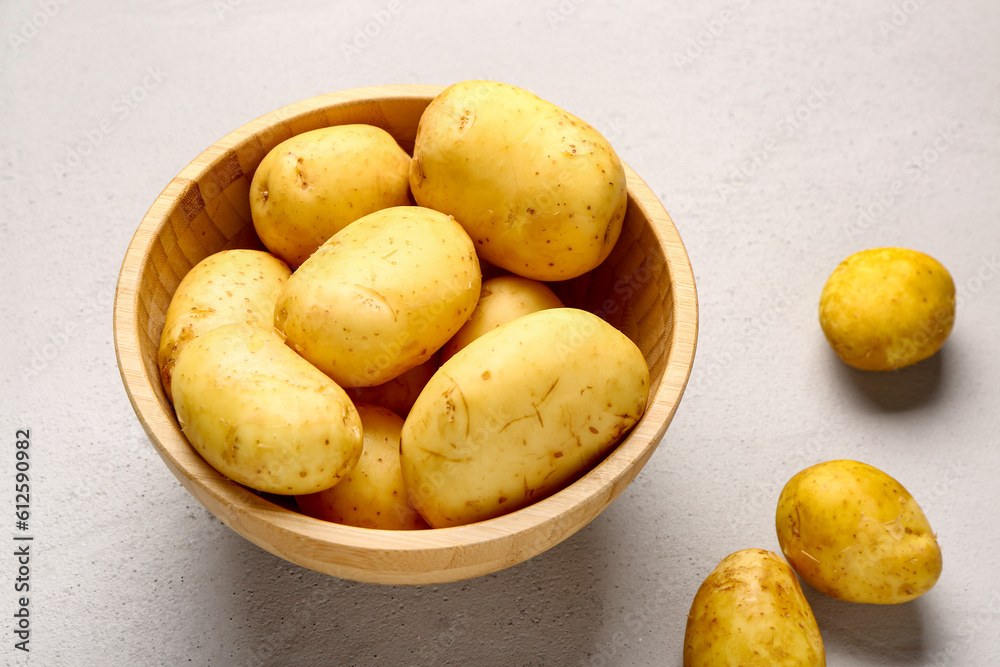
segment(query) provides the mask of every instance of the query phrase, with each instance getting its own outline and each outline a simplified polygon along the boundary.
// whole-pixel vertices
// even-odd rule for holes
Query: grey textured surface
[[[921,501],[943,545],[946,569],[936,588],[915,602],[890,608],[839,603],[807,590],[822,629],[831,665],[1000,665],[1000,571],[998,389],[1000,90],[1000,6],[993,2],[661,2],[618,4],[589,0],[472,3],[209,0],[112,1],[12,0],[0,4],[0,227],[6,257],[0,347],[3,357],[0,480],[13,553],[15,429],[31,428],[31,654],[14,649],[16,558],[0,556],[0,664],[73,665],[679,665],[686,614],[696,588],[723,556],[745,547],[777,548],[772,518],[778,492],[794,471],[821,459],[855,457],[891,472]],[[662,444],[634,484],[597,520],[555,549],[509,570],[462,583],[412,588],[365,585],[330,578],[283,562],[233,534],[186,493],[148,445],[121,386],[110,332],[113,291],[123,253],[143,213],[174,174],[223,134],[274,108],[327,91],[379,83],[446,83],[487,77],[527,87],[598,126],[663,201],[684,238],[695,270],[701,307],[699,350],[689,389]],[[832,268],[855,249],[900,244],[930,253],[948,266],[960,290],[957,326],[941,355],[891,376],[855,373],[835,359],[817,328],[818,293]]]

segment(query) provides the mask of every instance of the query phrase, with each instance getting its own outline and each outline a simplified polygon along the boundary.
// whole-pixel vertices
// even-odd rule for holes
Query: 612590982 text
[[[29,595],[30,589],[30,548],[33,538],[28,532],[30,516],[30,429],[18,429],[15,434],[15,527],[18,532],[13,537],[15,563],[13,588],[17,596],[13,618],[14,649],[29,652],[30,624]]]

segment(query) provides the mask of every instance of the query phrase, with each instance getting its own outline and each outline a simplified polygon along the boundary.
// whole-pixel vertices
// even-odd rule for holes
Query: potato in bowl
[[[679,236],[665,209],[638,175],[625,166],[628,204],[619,239],[605,261],[592,271],[558,285],[557,293],[564,304],[596,313],[632,340],[642,353],[650,372],[648,406],[642,418],[605,458],[574,483],[521,511],[468,525],[420,531],[384,531],[336,524],[305,516],[228,479],[205,462],[185,439],[158,377],[157,348],[167,306],[182,277],[202,259],[224,248],[261,248],[247,205],[253,173],[266,153],[283,140],[309,130],[337,124],[369,123],[385,129],[407,152],[412,150],[419,117],[442,87],[404,85],[371,87],[321,95],[277,110],[230,133],[199,156],[168,184],[139,225],[122,264],[115,304],[115,344],[122,380],[135,412],[167,468],[210,512],[250,541],[284,559],[321,572],[359,581],[414,584],[451,581],[490,573],[526,560],[561,542],[594,518],[629,485],[658,446],[678,406],[691,368],[697,334],[697,300],[689,261]]]

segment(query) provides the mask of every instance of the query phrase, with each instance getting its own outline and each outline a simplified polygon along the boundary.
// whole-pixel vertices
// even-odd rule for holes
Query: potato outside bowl
[[[567,304],[594,311],[627,334],[641,348],[651,371],[649,402],[644,416],[608,457],[569,487],[518,512],[472,525],[417,531],[392,531],[356,528],[310,518],[236,484],[211,468],[186,441],[162,388],[157,365],[157,349],[168,303],[182,276],[210,253],[234,247],[262,248],[250,220],[249,189],[254,169],[272,147],[295,134],[329,125],[366,122],[388,130],[406,151],[412,151],[418,120],[424,108],[443,87],[427,85],[385,85],[329,93],[281,108],[238,128],[200,154],[167,185],[142,220],[125,254],[116,290],[114,324],[116,354],[123,383],[138,418],[163,461],[185,488],[222,522],[254,544],[290,562],[344,579],[387,584],[428,584],[460,580],[494,572],[526,560],[561,542],[591,521],[618,496],[637,475],[662,439],[681,399],[693,361],[697,335],[697,300],[692,270],[682,242],[667,212],[642,180],[626,166],[629,202],[621,237],[610,257],[594,272],[554,287]]]

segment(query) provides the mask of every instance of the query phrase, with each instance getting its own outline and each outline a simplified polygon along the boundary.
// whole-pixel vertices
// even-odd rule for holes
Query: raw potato
[[[179,351],[194,338],[223,324],[242,322],[268,329],[273,328],[273,312],[277,296],[291,272],[286,263],[266,252],[247,249],[234,249],[215,253],[200,261],[182,278],[168,306],[158,352],[158,364],[167,399],[172,400],[172,373]]]
[[[623,165],[607,140],[594,127],[522,88],[490,81],[466,81],[450,85],[429,104],[419,121],[410,173],[410,187],[417,203],[453,215],[470,233],[483,260],[522,276],[542,280],[566,280],[595,268],[608,256],[620,233],[626,207],[626,178]]]
[[[504,275],[485,280],[482,284],[479,300],[469,319],[442,349],[442,358],[444,362],[473,340],[485,333],[520,316],[548,308],[563,307],[562,302],[554,292],[542,282],[514,275]]]
[[[364,433],[364,443],[361,457],[350,473],[332,488],[313,494],[297,497],[298,506],[304,514],[329,521],[358,527],[393,530],[407,530],[427,528],[426,524],[409,502],[400,467],[399,444],[403,419],[388,409],[373,404],[355,403],[361,419]]]
[[[423,389],[405,421],[401,438],[402,470],[412,502],[431,526],[437,528],[471,523],[515,511],[564,487],[597,463],[640,418],[647,402],[650,378],[643,355],[629,338],[593,314],[571,308],[555,308],[528,314],[481,336],[444,363]]]
[[[372,403],[387,408],[403,418],[407,415],[420,392],[441,364],[440,354],[436,354],[423,363],[381,384],[369,387],[352,387],[346,389],[348,394],[356,404],[360,402]]]
[[[443,213],[420,207],[393,207],[362,217],[324,243],[289,279],[276,302],[275,325],[285,335],[290,346],[345,388],[382,384],[426,361],[466,322],[478,300],[481,286],[481,273],[474,246],[458,222]]]
[[[408,182],[410,157],[384,129],[367,124],[350,124],[323,128],[298,134],[280,143],[267,154],[256,169],[251,184],[251,212],[254,226],[265,247],[294,266],[298,266],[327,239],[353,221],[376,210],[411,203]]]
[[[173,373],[174,403],[178,420],[188,441],[211,466],[232,480],[256,490],[278,494],[299,495],[328,489],[349,473],[362,452],[362,425],[357,411],[343,389],[288,348],[276,332],[240,323],[223,325],[195,339],[181,350]]]
[[[775,553],[761,549],[747,549],[732,554],[722,560],[697,591],[688,616],[683,651],[683,667],[744,667],[759,666],[793,667],[822,666],[826,664],[824,646],[815,617],[790,566]]]
[[[955,286],[949,272],[936,260],[925,254],[903,248],[876,248],[855,253],[842,262],[828,279],[821,294],[819,314],[821,327],[832,348],[845,363],[862,370],[887,371],[906,367],[931,356],[939,350],[951,332],[955,316]]]
[[[782,491],[776,513],[776,524],[779,543],[786,558],[802,578],[814,588],[830,597],[853,602],[887,604],[906,602],[924,594],[934,586],[942,571],[942,554],[935,535],[919,505],[901,484],[885,473],[867,464],[848,460],[836,460],[814,465],[793,476]]]

